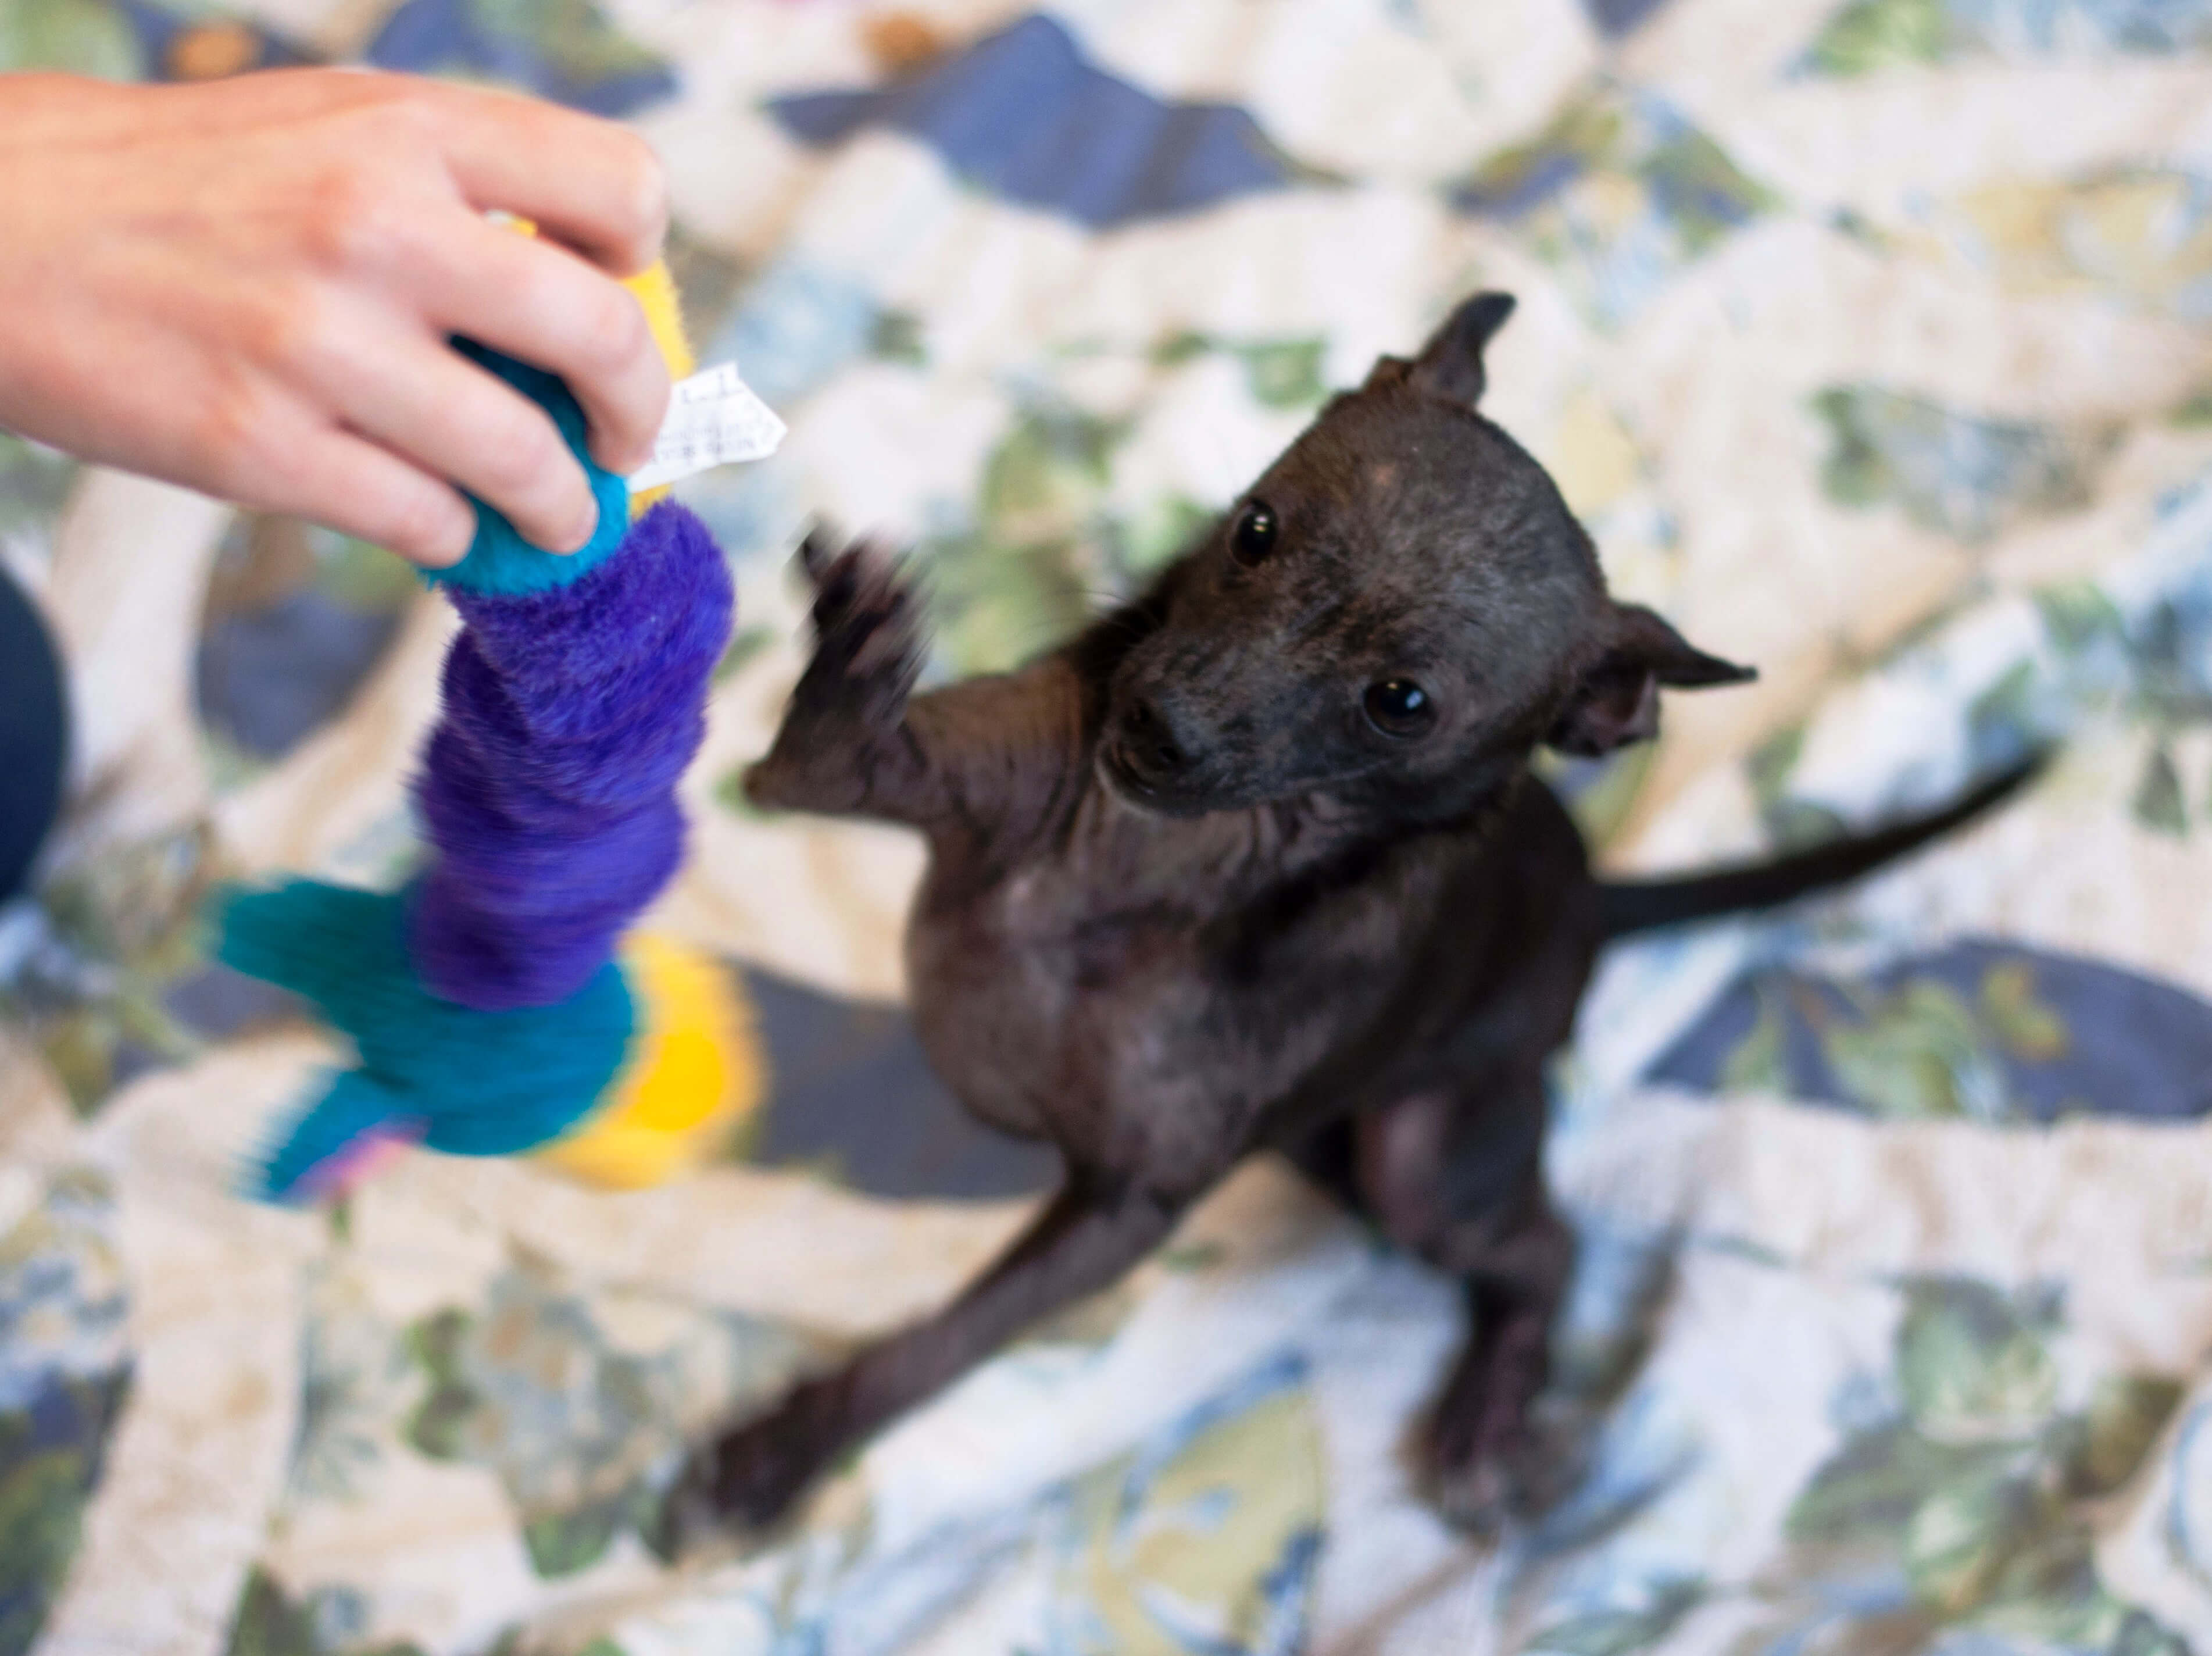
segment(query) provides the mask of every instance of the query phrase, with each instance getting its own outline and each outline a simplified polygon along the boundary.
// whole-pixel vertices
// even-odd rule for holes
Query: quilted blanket
[[[255,518],[0,436],[0,557],[51,614],[70,664],[78,737],[70,815],[35,896],[0,912],[0,1652],[56,1656],[1940,1656],[2212,1650],[2212,0],[0,0],[0,65],[186,79],[294,61],[357,62],[513,84],[635,123],[672,170],[676,265],[706,362],[732,358],[792,427],[776,458],[684,485],[732,558],[742,609],[688,799],[694,855],[655,918],[725,956],[750,1007],[764,1099],[716,1166],[670,1189],[596,1195],[526,1165],[410,1157],[336,1210],[275,1211],[232,1196],[237,1164],[331,1051],[290,1009],[208,965],[195,918],[212,880],[289,870],[380,885],[415,855],[403,787],[450,621],[392,557],[291,521]],[[1651,872],[1803,843],[1935,803],[2034,746],[2057,757],[2023,798],[1878,880],[1787,916],[1656,937],[1610,953],[1555,1078],[1551,1177],[1581,1240],[1575,1293],[1556,1335],[1559,1500],[1490,1544],[1455,1536],[1416,1498],[1401,1444],[1458,1333],[1456,1294],[1273,1163],[1250,1166],[1129,1282],[1034,1334],[872,1445],[766,1545],[671,1562],[659,1500],[688,1434],[938,1300],[994,1251],[1054,1174],[1050,1155],[973,1129],[925,1070],[902,1011],[897,937],[920,853],[896,832],[753,814],[731,779],[764,745],[804,649],[788,551],[813,514],[893,533],[928,563],[939,674],[1019,661],[1144,577],[1341,387],[1480,285],[1516,294],[1486,406],[1554,472],[1621,591],[1762,679],[1673,706],[1656,747],[1557,777],[1609,867]]]

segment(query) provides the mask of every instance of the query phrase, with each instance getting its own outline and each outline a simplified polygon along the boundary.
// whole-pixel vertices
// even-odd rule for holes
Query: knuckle
[[[306,224],[309,255],[325,268],[350,271],[374,266],[387,259],[393,246],[407,234],[413,217],[407,209],[404,187],[389,162],[350,158],[333,167],[320,181]]]
[[[530,410],[520,409],[484,423],[488,441],[481,473],[484,488],[507,499],[533,503],[551,499],[558,486],[559,466],[566,456],[565,446],[546,420]]]
[[[373,538],[386,548],[416,561],[442,558],[459,550],[453,544],[460,527],[453,504],[439,491],[428,487],[396,491],[374,516],[381,521],[381,532]]]
[[[381,94],[366,102],[356,113],[360,130],[354,141],[375,146],[374,154],[410,164],[428,163],[434,159],[442,143],[445,123],[441,107],[430,87],[406,76],[393,76],[379,89]]]
[[[278,281],[247,305],[241,316],[242,346],[246,357],[258,363],[290,368],[304,363],[315,354],[325,335],[328,311],[322,295],[314,283],[306,281]]]
[[[666,234],[671,210],[668,181],[660,157],[648,142],[626,129],[616,129],[617,155],[615,171],[618,189],[617,209],[618,230],[633,247],[644,251],[657,248]]]
[[[586,367],[612,375],[631,368],[653,350],[650,330],[641,307],[626,290],[612,287],[596,305],[586,350]]]
[[[233,492],[262,500],[288,493],[296,468],[293,460],[294,447],[284,441],[289,424],[278,398],[253,374],[240,368],[220,372],[195,411],[191,440],[201,467]]]

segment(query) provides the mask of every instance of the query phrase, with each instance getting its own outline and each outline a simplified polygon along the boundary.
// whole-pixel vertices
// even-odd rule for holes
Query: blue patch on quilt
[[[1632,32],[1664,3],[1667,0],[1584,0],[1586,9],[1601,30],[1610,36],[1619,37]]]
[[[1857,978],[1831,977],[1775,967],[1759,968],[1736,982],[1649,1072],[1647,1080],[1698,1091],[1765,1091],[1887,1119],[1962,1118],[1999,1123],[2047,1123],[2068,1115],[2098,1114],[2160,1120],[2197,1119],[2212,1109],[2212,1005],[2179,988],[2100,962],[1995,941],[1962,941]]]
[[[624,119],[677,92],[677,74],[664,60],[621,35],[590,0],[539,0],[520,6],[480,6],[472,0],[405,0],[391,15],[364,54],[367,64],[384,70],[493,81],[603,118]]]
[[[1287,185],[1292,174],[1246,111],[1231,105],[1167,102],[1085,62],[1073,34],[1048,16],[1032,15],[920,72],[879,89],[799,94],[772,101],[769,109],[793,137],[812,145],[831,145],[870,125],[888,126],[928,143],[962,179],[1016,202],[1064,214],[1094,229],[1185,213]]]
[[[773,408],[789,405],[805,397],[866,350],[883,310],[874,293],[858,281],[799,258],[786,256],[762,272],[700,353],[703,361],[732,361],[741,363],[746,383]],[[743,479],[748,473],[738,468],[720,480]]]
[[[200,718],[248,754],[267,760],[280,758],[342,710],[384,654],[400,625],[399,614],[360,611],[313,590],[287,594],[261,611],[224,617],[210,625],[201,639],[194,674]]]

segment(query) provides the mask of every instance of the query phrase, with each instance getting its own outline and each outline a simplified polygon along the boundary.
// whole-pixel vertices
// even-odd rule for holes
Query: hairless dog
[[[1524,1486],[1550,1329],[1573,1255],[1541,1176],[1546,1062],[1567,1038],[1596,952],[1621,933],[1776,903],[1855,877],[1966,819],[2019,782],[2015,770],[1939,814],[1765,864],[1648,886],[1600,884],[1567,811],[1530,768],[1536,747],[1596,757],[1656,734],[1660,691],[1735,685],[1752,673],[1693,648],[1655,612],[1609,598],[1591,542],[1540,466],[1479,411],[1486,344],[1513,309],[1510,296],[1485,292],[1462,303],[1413,360],[1382,357],[1358,390],[1337,396],[1223,517],[1136,600],[1023,669],[915,695],[918,605],[897,564],[872,548],[804,547],[817,642],[772,748],[746,783],[761,807],[888,820],[921,831],[930,854],[907,937],[914,1020],[933,1067],[975,1117],[1061,1150],[1065,1181],[1008,1251],[939,1312],[871,1345],[697,1453],[680,1492],[679,1522],[771,1523],[840,1455],[1061,1306],[1115,1283],[1245,1155],[1286,1151],[1372,1216],[1393,1239],[1462,1282],[1470,1329],[1419,1439],[1425,1487],[1445,1514],[1472,1529],[1493,1526]]]

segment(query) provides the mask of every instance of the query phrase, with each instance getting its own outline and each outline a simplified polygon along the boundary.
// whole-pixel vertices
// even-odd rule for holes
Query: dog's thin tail
[[[1677,879],[1601,885],[1601,922],[1608,939],[1692,921],[1771,908],[1861,877],[1983,813],[2011,795],[2041,768],[2047,756],[2040,753],[1996,776],[1940,812],[1762,863],[1742,865]]]

